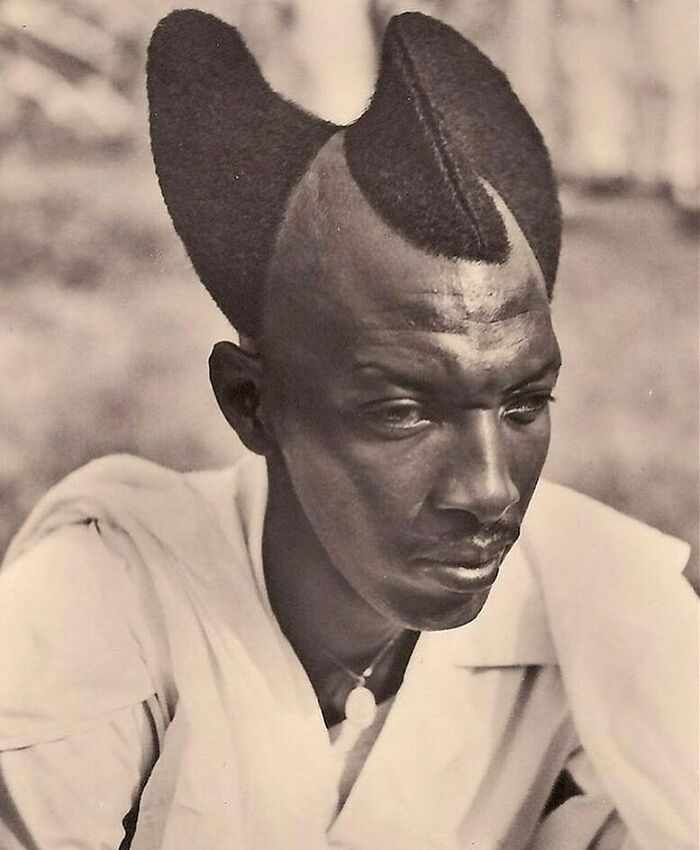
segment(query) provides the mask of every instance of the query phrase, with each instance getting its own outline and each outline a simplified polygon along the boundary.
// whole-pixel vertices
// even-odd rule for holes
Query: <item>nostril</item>
[[[477,482],[471,481],[463,482],[452,478],[450,483],[438,490],[435,497],[435,506],[441,510],[466,512],[473,515],[482,523],[489,523],[497,521],[515,504],[519,501],[519,493],[510,479],[497,489],[480,487]]]
[[[436,508],[447,511],[459,511],[471,514],[481,523],[486,524],[499,520],[520,498],[519,491],[506,468],[498,469],[470,466],[462,471],[453,467],[451,471],[442,478],[434,492],[434,503]]]

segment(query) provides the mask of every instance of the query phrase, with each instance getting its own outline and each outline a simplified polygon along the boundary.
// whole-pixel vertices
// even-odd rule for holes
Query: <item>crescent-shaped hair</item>
[[[225,315],[240,332],[254,337],[259,328],[262,288],[276,235],[290,192],[320,147],[338,129],[335,125],[322,121],[283,99],[270,88],[237,30],[211,15],[194,10],[172,12],[155,28],[148,51],[147,76],[152,151],[162,193],[173,222],[199,277]]]
[[[538,261],[551,294],[557,268],[560,246],[561,224],[556,182],[545,144],[538,129],[511,88],[505,75],[475,46],[445,24],[417,13],[407,13],[391,19],[384,36],[380,75],[370,108],[345,132],[347,161],[352,175],[373,207],[389,224],[426,251],[453,258],[503,262],[509,251],[504,224],[480,177],[492,186],[505,202],[524,233]]]

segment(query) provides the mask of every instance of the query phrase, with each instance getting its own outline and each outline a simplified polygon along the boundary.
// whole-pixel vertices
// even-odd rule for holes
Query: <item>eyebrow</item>
[[[522,387],[535,382],[547,376],[552,373],[560,371],[562,364],[562,359],[560,354],[556,354],[549,359],[542,367],[532,374],[508,388],[508,391],[516,390]]]
[[[403,372],[401,366],[397,367],[386,364],[380,364],[373,361],[353,363],[351,372],[356,373],[374,373],[381,377],[387,378],[398,383],[411,384],[418,384],[437,377],[437,372],[445,372],[443,363],[433,361],[428,364],[427,368],[421,370],[420,365],[416,360],[411,362],[413,373]]]
[[[400,368],[379,364],[375,362],[356,362],[352,368],[352,372],[373,372],[395,383],[406,386],[421,387],[435,380],[451,380],[450,376],[445,373],[438,375],[438,370],[443,373],[442,364],[432,361],[422,374],[414,374],[403,373]],[[560,370],[562,364],[561,355],[557,352],[535,372],[526,376],[521,380],[506,388],[506,392],[512,392],[538,381],[551,374]]]

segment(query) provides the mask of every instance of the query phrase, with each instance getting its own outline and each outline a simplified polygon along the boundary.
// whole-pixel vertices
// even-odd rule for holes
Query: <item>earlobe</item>
[[[209,356],[209,369],[210,381],[219,406],[224,416],[246,447],[257,454],[265,454],[268,447],[269,435],[259,416],[259,406],[261,394],[263,373],[262,362],[257,355],[244,350],[232,342],[217,342]]]

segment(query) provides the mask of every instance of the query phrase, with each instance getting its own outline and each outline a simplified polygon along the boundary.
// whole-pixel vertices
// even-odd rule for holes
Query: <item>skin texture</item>
[[[493,196],[506,222],[511,248],[507,262],[497,265],[437,258],[418,250],[388,228],[371,210],[348,174],[339,134],[325,146],[291,198],[269,279],[264,332],[253,354],[222,342],[211,357],[212,382],[222,410],[249,448],[266,455],[271,482],[264,542],[264,562],[272,604],[281,625],[316,684],[330,668],[323,647],[352,667],[369,658],[396,629],[426,630],[452,628],[470,622],[482,609],[503,557],[514,542],[546,456],[549,440],[548,401],[561,365],[544,280],[524,237],[500,199]]]

